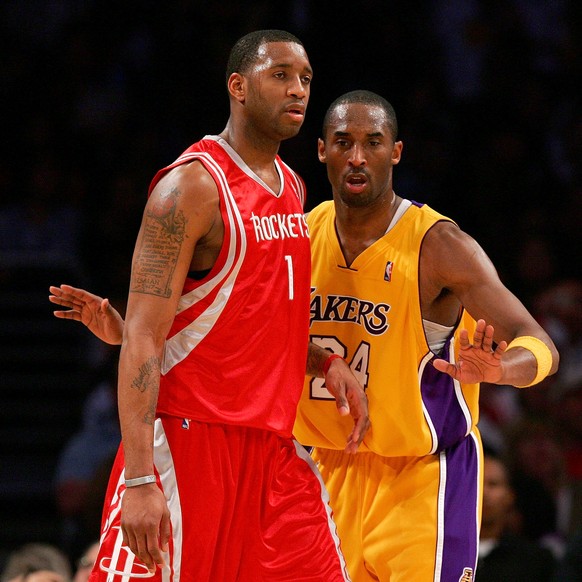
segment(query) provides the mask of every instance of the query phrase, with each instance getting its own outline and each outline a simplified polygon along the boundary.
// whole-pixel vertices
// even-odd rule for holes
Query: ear
[[[236,100],[240,102],[244,102],[246,90],[246,85],[244,77],[239,73],[236,72],[231,74],[228,80],[227,84],[227,88],[230,95]]]
[[[324,142],[321,138],[318,138],[318,157],[320,162],[325,163],[326,163],[325,143]]]
[[[402,141],[398,141],[394,143],[391,159],[393,165],[395,165],[399,163],[401,158],[403,147],[403,143]]]

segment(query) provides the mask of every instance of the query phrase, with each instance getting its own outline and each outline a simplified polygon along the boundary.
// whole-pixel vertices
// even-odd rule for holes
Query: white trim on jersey
[[[438,447],[438,436],[434,425],[423,400],[421,398],[421,403],[425,419],[430,431],[432,440],[432,447],[428,454],[434,454]],[[425,368],[427,364],[432,358],[434,354],[432,352],[428,352],[423,359],[419,367],[418,376],[418,382],[420,387]]]
[[[293,177],[294,187],[293,189],[297,197],[301,204],[301,207],[304,208],[306,200],[306,195],[305,188],[303,183],[296,173],[286,163],[281,160],[281,164],[287,169],[292,177]]]
[[[174,582],[178,582],[181,578],[181,571],[183,548],[183,525],[181,504],[174,464],[162,421],[158,418],[155,422],[154,431],[154,464],[159,476],[169,509],[172,529],[172,555],[165,554],[166,567],[162,570],[162,579]]]
[[[187,326],[172,337],[166,340],[161,373],[165,374],[177,364],[184,360],[209,333],[225,308],[244,260],[247,247],[246,235],[243,221],[231,191],[224,171],[208,153],[193,153],[182,157],[181,159],[204,159],[206,169],[211,172],[217,181],[227,214],[230,237],[228,252],[225,263],[218,273],[207,282],[194,290],[182,296],[179,302],[177,313],[179,313],[191,307],[203,299],[213,290],[219,289],[214,300],[198,317]],[[237,256],[237,245],[240,239],[240,249]]]
[[[298,457],[305,461],[319,481],[321,488],[321,497],[326,509],[328,520],[328,524],[332,538],[334,541],[339,560],[343,571],[345,582],[351,582],[343,555],[340,549],[340,540],[337,531],[337,527],[332,517],[332,510],[330,504],[329,494],[319,471],[314,461],[305,448],[298,441],[293,440]]]
[[[285,182],[284,175],[276,159],[275,162],[275,167],[280,180],[280,188],[278,193],[273,191],[246,163],[240,156],[224,138],[217,136],[206,135],[204,139],[212,140],[219,144],[226,152],[233,161],[245,174],[258,183],[270,193],[277,198],[280,198],[285,188]]]
[[[461,387],[461,383],[457,379],[453,379],[454,386],[456,398],[465,418],[466,424],[466,429],[465,436],[468,436],[470,434],[472,427],[472,420],[471,413],[467,404]],[[449,351],[450,355],[450,363],[455,364],[454,345],[455,338],[453,336],[450,341],[450,347]]]
[[[477,551],[475,557],[475,561],[473,565],[473,572],[476,572],[479,553],[480,533],[480,523],[481,525],[480,512],[481,506],[480,501],[483,496],[483,456],[480,454],[476,454],[477,464],[478,469],[477,482],[478,492],[476,497],[477,501],[475,508],[475,537],[477,545]],[[480,451],[481,447],[480,441],[477,437],[475,430],[471,430],[470,435],[474,443],[476,451]]]
[[[443,557],[444,541],[445,534],[444,530],[445,508],[445,500],[447,481],[447,462],[446,451],[442,451],[439,455],[439,466],[440,474],[437,507],[437,535],[435,561],[435,567],[434,582],[440,582],[441,578]]]

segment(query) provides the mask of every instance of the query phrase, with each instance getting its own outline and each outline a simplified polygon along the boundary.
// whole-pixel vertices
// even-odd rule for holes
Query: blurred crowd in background
[[[107,0],[2,0],[0,14],[0,285],[8,289],[15,269],[43,268],[50,277],[65,265],[70,279],[48,281],[82,286],[108,298],[123,313],[133,248],[149,182],[158,169],[172,162],[191,142],[222,131],[229,111],[224,79],[227,55],[235,39],[256,28],[281,28],[294,33],[304,42],[314,69],[311,101],[301,134],[283,145],[280,155],[305,178],[308,189],[307,210],[331,196],[323,166],[317,161],[316,146],[324,113],[331,101],[345,91],[363,88],[382,94],[396,107],[404,158],[395,170],[394,187],[398,195],[426,203],[452,218],[480,242],[497,267],[502,278],[549,332],[562,354],[560,373],[529,390],[483,385],[481,428],[486,449],[504,460],[516,496],[506,528],[548,549],[559,562],[582,530],[582,104],[582,3],[571,0],[361,0],[355,4],[323,0],[249,1],[144,0],[138,4]],[[83,404],[50,474],[55,497],[55,542],[74,562],[97,536],[103,477],[119,437],[116,423],[114,362],[117,354],[85,338],[82,356],[93,383],[69,388],[83,397]],[[49,289],[38,289],[29,289],[45,299]]]

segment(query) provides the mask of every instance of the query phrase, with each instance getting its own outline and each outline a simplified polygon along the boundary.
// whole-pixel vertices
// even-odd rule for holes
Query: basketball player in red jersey
[[[303,448],[292,439],[292,430],[306,369],[310,290],[310,244],[303,212],[305,190],[302,180],[277,156],[280,142],[297,134],[303,122],[313,73],[301,41],[284,31],[258,31],[245,36],[233,46],[226,71],[231,114],[221,135],[204,137],[153,178],[136,244],[120,356],[118,393],[122,443],[114,465],[106,496],[99,555],[90,582],[131,580],[144,577],[167,581],[340,581],[348,578],[321,478]],[[354,416],[354,428],[346,450],[356,450],[368,426],[366,397],[344,361],[322,354],[313,366],[320,376],[325,371],[329,389],[337,394],[340,412]]]

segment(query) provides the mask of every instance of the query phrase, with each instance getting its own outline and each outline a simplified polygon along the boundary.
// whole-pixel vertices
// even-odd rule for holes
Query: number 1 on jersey
[[[287,263],[288,274],[289,294],[289,300],[294,300],[294,278],[292,258],[291,255],[285,255],[284,257]]]

